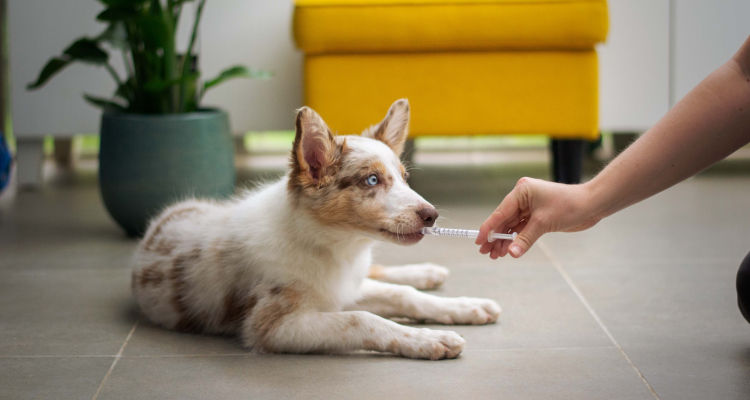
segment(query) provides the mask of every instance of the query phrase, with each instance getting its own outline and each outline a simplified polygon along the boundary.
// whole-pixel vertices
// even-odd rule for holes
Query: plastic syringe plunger
[[[426,235],[445,236],[475,238],[479,235],[479,230],[458,229],[435,227],[424,227],[421,232]],[[512,240],[517,237],[517,233],[504,234],[500,233],[490,232],[488,235],[488,241],[492,242],[499,239],[502,240]]]

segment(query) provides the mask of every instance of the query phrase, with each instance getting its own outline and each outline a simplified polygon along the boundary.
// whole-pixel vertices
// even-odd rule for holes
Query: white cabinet
[[[608,5],[609,9],[610,27],[607,42],[599,46],[600,74],[600,127],[607,131],[641,131],[655,122],[668,110],[669,92],[669,0],[609,0]]]
[[[609,0],[610,18],[610,31],[607,43],[600,47],[600,125],[603,130],[615,131],[642,132],[649,128],[673,105],[712,71],[731,57],[750,33],[750,0]]]
[[[730,58],[750,34],[750,0],[721,0],[717,1],[699,0],[673,0],[673,61],[672,65],[673,99],[677,101],[714,70]]]

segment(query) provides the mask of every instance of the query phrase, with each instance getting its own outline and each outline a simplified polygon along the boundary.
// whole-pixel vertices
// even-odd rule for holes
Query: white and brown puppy
[[[495,322],[501,310],[493,300],[470,298],[442,298],[417,291],[440,285],[448,274],[445,268],[430,264],[391,267],[373,266],[371,252],[376,239],[411,245],[422,239],[421,228],[433,224],[438,215],[433,207],[405,183],[406,172],[399,160],[408,132],[409,104],[404,99],[394,102],[383,121],[358,136],[334,136],[319,115],[308,107],[298,110],[290,173],[280,180],[224,203],[190,200],[169,207],[153,220],[135,254],[132,288],[141,310],[151,321],[175,330],[239,335],[244,345],[257,351],[306,353],[369,350],[393,353],[407,357],[431,359],[455,358],[466,342],[455,332],[403,326],[385,318],[402,317],[445,324],[483,324]]]

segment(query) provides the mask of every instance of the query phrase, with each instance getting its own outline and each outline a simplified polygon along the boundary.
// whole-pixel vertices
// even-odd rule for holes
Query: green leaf
[[[27,84],[27,90],[33,90],[38,88],[45,84],[53,75],[57,73],[71,63],[71,60],[67,60],[60,58],[55,57],[49,60],[40,73],[35,82]]]
[[[173,38],[173,33],[165,22],[165,19],[158,15],[145,14],[138,17],[135,22],[142,33],[142,39],[147,48],[163,48],[169,44]]]
[[[137,89],[134,83],[134,79],[131,77],[126,81],[119,85],[114,95],[114,96],[122,99],[129,103],[132,103],[134,98],[134,94]]]
[[[123,105],[111,100],[93,96],[84,93],[84,99],[91,104],[97,107],[101,108],[106,111],[124,111],[127,109]]]
[[[117,21],[110,23],[106,30],[99,35],[95,40],[107,42],[116,49],[125,50],[129,49],[129,46],[126,28],[124,23]]]
[[[205,82],[203,88],[204,93],[208,89],[229,79],[238,78],[261,79],[268,79],[272,77],[272,73],[268,71],[252,69],[239,65],[235,65],[224,70],[216,77]]]
[[[113,7],[129,7],[133,8],[144,4],[149,0],[98,0],[102,3],[108,6]]]
[[[96,40],[87,38],[82,38],[77,40],[62,53],[74,60],[95,64],[103,64],[107,62],[109,54],[100,48]]]
[[[150,6],[149,8],[152,14],[156,15],[160,15],[162,12],[162,8],[160,0],[151,0]]]
[[[96,19],[100,21],[122,21],[134,18],[138,15],[138,11],[133,8],[115,6],[107,8],[97,15]]]

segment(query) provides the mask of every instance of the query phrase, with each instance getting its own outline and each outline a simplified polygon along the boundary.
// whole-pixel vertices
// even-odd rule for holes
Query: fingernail
[[[523,250],[522,249],[519,245],[513,244],[512,244],[509,249],[509,250],[514,257],[518,257],[522,255],[523,254]]]

